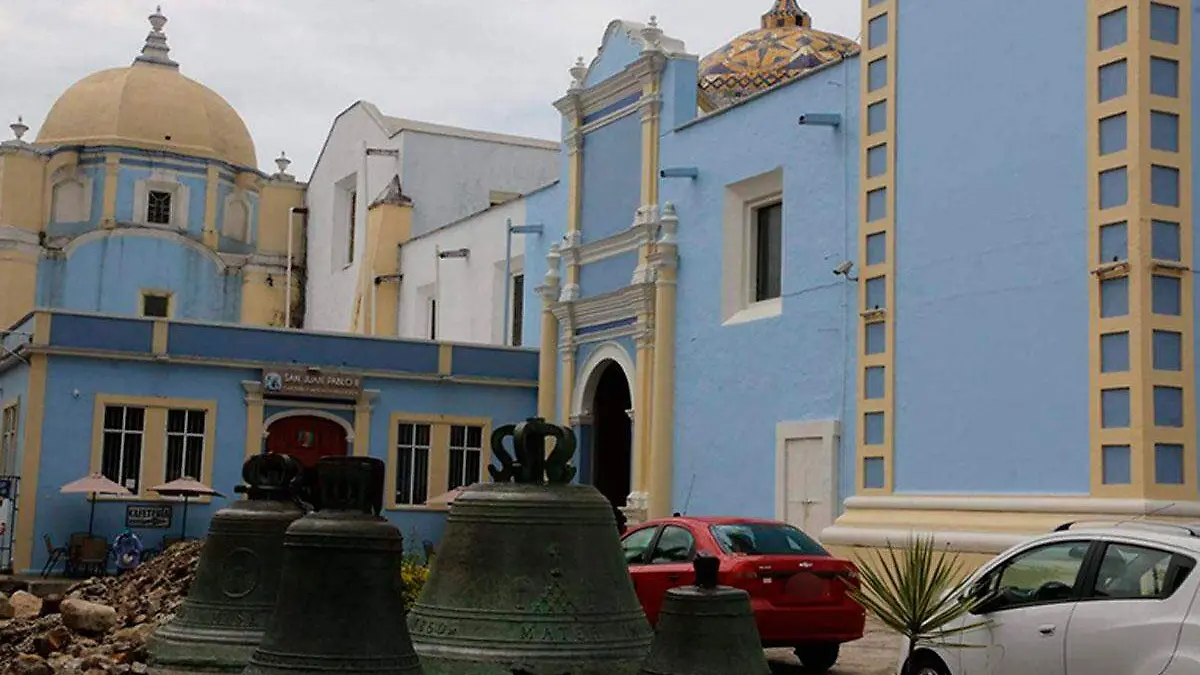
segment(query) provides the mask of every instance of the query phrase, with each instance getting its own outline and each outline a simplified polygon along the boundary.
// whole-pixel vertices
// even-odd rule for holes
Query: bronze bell
[[[461,493],[451,505],[442,539],[423,592],[409,614],[409,629],[418,653],[429,675],[635,675],[647,655],[653,634],[634,591],[621,551],[611,504],[594,487],[570,484],[576,469],[568,463],[576,450],[572,430],[533,419],[499,428],[491,435],[492,450],[501,467],[489,467],[495,483],[475,485]],[[511,436],[515,457],[504,448],[503,440]],[[546,457],[546,437],[555,439],[553,451]]]
[[[763,651],[748,592],[718,584],[719,559],[711,556],[698,556],[694,563],[696,582],[694,586],[668,589],[660,615],[657,632],[650,655],[639,675],[768,675],[771,671]]]
[[[150,673],[238,673],[244,668],[261,639],[276,600],[282,563],[284,535],[289,525],[305,513],[294,500],[301,464],[287,455],[255,455],[243,463],[243,484],[234,489],[248,497],[213,514],[189,593],[175,618],[158,629],[148,641]]]
[[[379,675],[424,675],[406,629],[400,571],[404,545],[399,530],[381,516],[384,485],[384,462],[370,457],[330,457],[319,460],[316,467],[316,490],[321,508],[292,523],[284,539],[283,571],[277,602],[263,640],[244,671],[245,675],[333,675],[344,673]]]

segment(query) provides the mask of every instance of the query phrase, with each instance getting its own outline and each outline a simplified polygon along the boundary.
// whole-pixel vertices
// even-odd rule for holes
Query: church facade
[[[982,556],[1074,518],[1200,518],[1196,455],[1193,112],[1192,2],[1043,3],[1030,1],[956,9],[905,0],[864,0],[861,43],[817,30],[795,0],[777,0],[756,28],[702,59],[654,24],[612,23],[595,60],[572,68],[573,85],[557,103],[564,125],[561,181],[528,201],[529,219],[558,226],[526,244],[526,275],[543,281],[529,300],[525,333],[540,339],[539,413],[572,425],[583,439],[584,474],[637,518],[680,512],[778,517],[804,527],[835,547],[877,547],[924,530],[957,550]],[[1013,40],[1040,44],[1036,68],[1013,67]]]

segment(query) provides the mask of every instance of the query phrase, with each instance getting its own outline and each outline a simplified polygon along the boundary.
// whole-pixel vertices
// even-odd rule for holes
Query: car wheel
[[[939,658],[930,654],[915,654],[908,662],[904,671],[904,675],[951,675],[950,671]]]
[[[828,671],[836,662],[839,656],[840,645],[835,643],[819,644],[799,646],[794,649],[795,654],[803,666],[810,671],[819,673]]]

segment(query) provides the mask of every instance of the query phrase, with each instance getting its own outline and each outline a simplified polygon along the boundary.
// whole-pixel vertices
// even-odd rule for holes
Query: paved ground
[[[868,619],[864,637],[857,641],[843,645],[838,663],[830,672],[833,675],[897,675],[900,641],[898,637],[873,620]],[[802,668],[789,649],[774,649],[767,652],[774,675],[802,675],[808,671]]]

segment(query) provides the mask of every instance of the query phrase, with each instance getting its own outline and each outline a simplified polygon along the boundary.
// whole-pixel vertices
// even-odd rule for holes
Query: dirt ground
[[[843,645],[838,663],[829,673],[833,675],[896,675],[898,668],[898,659],[900,651],[900,638],[873,620],[868,619],[864,637],[857,641]],[[767,653],[774,675],[802,675],[809,672],[802,668],[789,649],[771,649]]]

